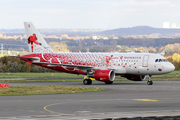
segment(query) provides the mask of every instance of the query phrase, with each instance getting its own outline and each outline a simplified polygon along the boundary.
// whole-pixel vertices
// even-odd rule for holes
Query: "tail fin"
[[[32,53],[49,53],[54,52],[49,46],[42,36],[37,30],[33,24],[34,23],[28,22],[24,22],[25,30],[26,30],[26,34],[28,42],[29,52]]]

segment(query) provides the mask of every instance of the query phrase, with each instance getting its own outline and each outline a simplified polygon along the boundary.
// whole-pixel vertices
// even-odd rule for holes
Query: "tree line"
[[[37,73],[50,72],[54,72],[56,71],[46,68],[31,64],[28,65],[27,62],[26,62],[22,60],[19,59],[21,58],[12,57],[4,56],[6,57],[1,57],[0,60],[0,72],[2,73],[9,72],[13,73],[24,72],[32,72]]]

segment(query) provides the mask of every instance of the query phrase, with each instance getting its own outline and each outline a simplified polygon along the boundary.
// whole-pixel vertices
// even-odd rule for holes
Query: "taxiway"
[[[169,110],[180,110],[180,81],[154,81],[154,85],[146,85],[146,81],[139,82],[125,81],[116,81],[111,85],[107,85],[103,83],[94,81],[92,85],[88,85],[88,87],[99,87],[106,88],[106,91],[85,93],[58,94],[48,95],[41,95],[19,96],[0,96],[0,117],[26,116],[37,115],[48,115],[61,114],[59,115],[68,114],[73,114],[96,113],[120,112],[156,111]],[[71,86],[86,86],[79,82],[49,82],[45,83],[10,83],[10,85],[47,85],[51,84]]]

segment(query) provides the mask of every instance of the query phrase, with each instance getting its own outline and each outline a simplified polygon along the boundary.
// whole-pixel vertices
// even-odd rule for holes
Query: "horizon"
[[[129,27],[124,27],[112,29],[107,29],[93,28],[36,28],[39,30],[48,29],[52,29],[59,30],[57,29],[62,30],[104,30],[102,31],[106,30],[104,31],[108,30],[123,29],[130,28],[145,27],[149,28],[148,27],[150,28],[161,29],[176,29],[174,30],[178,29],[176,30],[180,29],[180,28],[158,28],[146,25],[139,25],[135,26]],[[0,28],[0,30],[4,30],[2,29],[7,30],[25,30],[25,28],[11,28],[13,29],[9,28],[5,29],[7,28]]]

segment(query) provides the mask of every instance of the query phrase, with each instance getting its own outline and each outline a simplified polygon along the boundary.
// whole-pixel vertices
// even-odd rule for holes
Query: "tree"
[[[55,51],[59,52],[60,51],[65,52],[69,52],[68,48],[66,44],[62,42],[61,43],[55,42],[50,42],[49,44],[50,48],[54,50]]]
[[[180,62],[180,55],[176,53],[174,53],[172,57],[174,63],[175,62]]]

